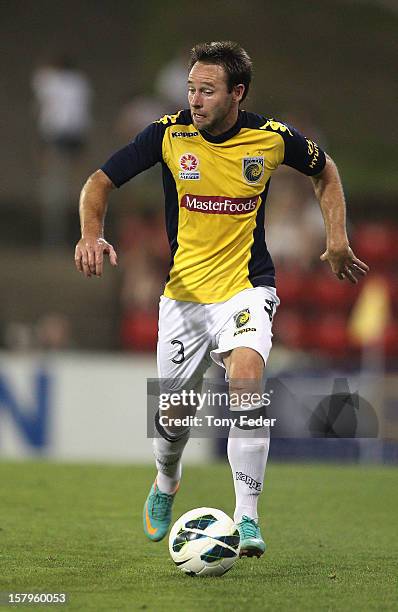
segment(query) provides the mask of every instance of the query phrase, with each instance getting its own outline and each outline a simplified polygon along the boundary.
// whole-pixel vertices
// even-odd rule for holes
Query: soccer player
[[[320,259],[328,261],[337,278],[355,283],[369,268],[352,253],[346,232],[344,195],[336,165],[316,144],[288,125],[241,109],[240,105],[248,93],[252,71],[251,60],[244,49],[232,41],[197,44],[192,50],[188,80],[188,109],[164,117],[148,126],[129,144],[114,154],[101,168],[91,175],[82,189],[80,207],[82,236],[76,247],[75,258],[77,269],[87,277],[103,274],[103,254],[108,255],[112,265],[118,264],[115,249],[104,238],[104,221],[108,195],[114,187],[119,187],[139,173],[159,162],[163,172],[166,226],[171,252],[170,270],[160,302],[158,346],[158,374],[176,391],[182,388],[199,389],[211,358],[226,369],[231,391],[240,395],[248,388],[260,388],[265,365],[270,351],[272,319],[279,301],[276,293],[274,267],[265,243],[264,212],[271,174],[281,164],[286,164],[311,178],[323,215],[326,233],[326,249]],[[235,520],[241,535],[241,555],[261,556],[265,548],[258,521],[257,502],[262,489],[269,445],[269,427],[231,426],[228,443],[228,457],[233,476],[236,498]],[[144,531],[151,540],[158,541],[165,537],[170,526],[172,505],[181,477],[181,457],[189,436],[189,427],[162,426],[158,417],[156,424],[160,436],[154,439],[154,451],[158,473],[144,506]],[[262,407],[251,405],[246,413],[255,416],[263,414]]]

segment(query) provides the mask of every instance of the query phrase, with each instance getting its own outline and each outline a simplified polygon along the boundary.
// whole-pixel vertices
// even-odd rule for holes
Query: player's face
[[[244,85],[236,85],[231,92],[228,91],[227,82],[227,76],[222,66],[196,62],[190,72],[188,79],[188,99],[194,125],[199,130],[205,130],[214,135],[220,134],[231,128],[237,120],[239,103],[244,91]]]

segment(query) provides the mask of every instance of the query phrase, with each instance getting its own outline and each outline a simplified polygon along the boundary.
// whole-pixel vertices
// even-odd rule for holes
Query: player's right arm
[[[97,170],[87,180],[81,192],[79,208],[81,227],[81,238],[76,246],[75,253],[75,262],[77,269],[87,277],[96,276],[101,276],[103,271],[103,260],[104,254],[109,255],[110,262],[113,266],[117,266],[117,256],[113,246],[104,239],[104,223],[109,193],[114,187],[113,183],[107,175],[101,170]]]
[[[109,193],[115,187],[119,188],[126,182],[141,172],[162,160],[162,141],[167,120],[161,120],[150,125],[137,136],[135,140],[112,155],[103,166],[89,177],[81,192],[79,209],[81,225],[81,238],[76,246],[75,255],[75,262],[77,269],[87,277],[102,275],[104,254],[108,255],[112,266],[117,266],[117,256],[113,246],[104,239],[104,223]]]

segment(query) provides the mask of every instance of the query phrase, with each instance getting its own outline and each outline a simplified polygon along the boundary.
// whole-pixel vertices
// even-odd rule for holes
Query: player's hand
[[[349,245],[345,245],[342,247],[333,249],[329,248],[321,255],[320,259],[323,261],[328,261],[334,274],[341,280],[347,279],[351,282],[355,284],[357,283],[359,278],[366,275],[369,270],[369,267],[355,256]]]
[[[77,270],[82,273],[88,278],[92,276],[102,276],[103,270],[103,266],[104,254],[109,256],[109,259],[112,266],[117,266],[117,255],[112,245],[102,238],[81,238],[76,246],[75,253],[75,262]]]

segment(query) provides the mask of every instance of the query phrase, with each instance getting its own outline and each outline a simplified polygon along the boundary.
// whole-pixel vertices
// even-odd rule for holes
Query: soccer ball
[[[239,532],[233,520],[219,509],[203,507],[191,510],[180,517],[172,527],[169,538],[169,550],[174,563],[185,573],[192,576],[196,575],[221,576],[230,569],[239,557],[240,539]]]

